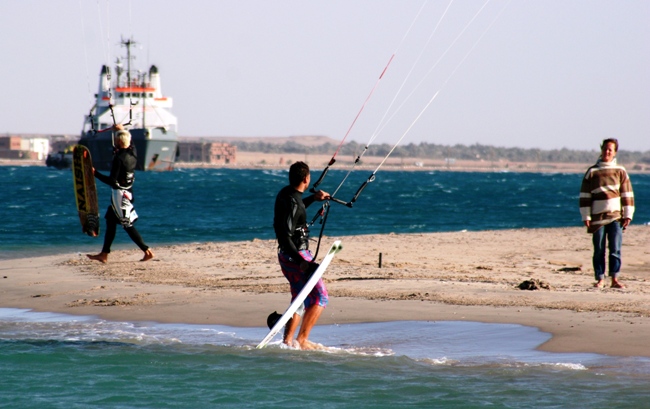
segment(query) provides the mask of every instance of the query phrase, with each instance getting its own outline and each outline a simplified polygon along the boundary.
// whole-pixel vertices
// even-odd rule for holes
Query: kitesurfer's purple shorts
[[[286,254],[279,252],[278,255],[279,264],[284,275],[290,283],[292,301],[295,299],[306,283],[309,278],[301,270],[299,264],[297,264]],[[322,307],[326,306],[329,300],[327,291],[321,278],[306,298],[304,303],[305,309],[313,305],[318,305]],[[299,252],[306,261],[310,261],[314,258],[309,250],[304,250]]]

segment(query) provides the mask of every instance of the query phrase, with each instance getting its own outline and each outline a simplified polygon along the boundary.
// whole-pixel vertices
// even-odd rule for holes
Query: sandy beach
[[[381,170],[443,171],[488,172],[500,171],[519,172],[542,172],[582,173],[592,164],[570,163],[545,163],[515,162],[504,160],[487,161],[483,160],[456,160],[449,162],[442,159],[389,157],[384,162],[384,157],[376,156],[364,156],[358,164],[353,166],[356,157],[337,155],[334,169],[349,170],[353,168],[358,171],[374,171],[383,162]],[[206,167],[260,169],[288,169],[289,164],[298,161],[304,161],[315,171],[320,171],[325,168],[331,159],[331,155],[272,153],[238,151],[236,163],[224,165],[220,164],[188,163],[176,162],[175,167],[180,169],[187,168]],[[646,167],[633,165],[627,168],[636,172],[642,172]]]
[[[403,320],[459,320],[496,323],[513,323],[537,327],[554,336],[539,349],[558,352],[588,352],[624,356],[650,356],[650,248],[650,227],[632,225],[624,234],[622,281],[626,289],[595,289],[591,263],[591,237],[581,228],[528,229],[475,232],[342,236],[344,247],[324,275],[331,301],[318,324],[335,324]],[[154,248],[156,257],[150,262],[140,262],[141,253],[138,249],[113,251],[107,264],[92,262],[83,254],[66,254],[3,261],[0,273],[0,307],[100,316],[108,320],[174,322],[239,326],[264,326],[267,314],[275,310],[282,312],[289,303],[288,285],[279,270],[274,241],[255,239],[247,242],[182,244]],[[521,290],[519,284],[534,279],[543,288],[536,290]],[[340,237],[324,237],[319,260],[333,240]]]
[[[449,162],[441,159],[389,157],[381,166],[381,170],[442,171],[483,172],[505,172],[570,173],[582,173],[594,163],[518,162],[503,160],[488,161],[482,160],[456,160]],[[296,161],[303,161],[310,165],[313,171],[320,171],[325,168],[331,159],[331,155],[272,153],[238,151],[236,162],[227,164],[219,163],[212,164],[200,162],[175,162],[174,169],[210,168],[287,170],[289,165]],[[372,172],[381,164],[385,157],[373,156],[364,156],[359,164],[353,166],[356,157],[351,157],[338,155],[333,168],[347,171],[351,169]],[[45,161],[0,159],[0,166],[45,166]],[[650,166],[643,164],[624,164],[631,174],[650,172]]]

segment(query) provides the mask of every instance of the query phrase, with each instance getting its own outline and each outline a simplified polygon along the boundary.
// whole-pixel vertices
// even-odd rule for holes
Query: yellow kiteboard
[[[98,236],[100,224],[97,193],[91,155],[88,149],[82,145],[75,145],[73,151],[73,167],[72,165],[74,187],[77,209],[82,227],[82,231],[92,237]]]

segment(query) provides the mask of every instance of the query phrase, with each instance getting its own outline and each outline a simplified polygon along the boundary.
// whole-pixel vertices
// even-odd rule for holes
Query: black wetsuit
[[[108,176],[95,172],[95,176],[102,182],[114,189],[122,188],[131,191],[135,175],[134,173],[137,162],[137,158],[133,149],[128,147],[127,149],[118,149],[114,155],[110,175]]]
[[[116,150],[113,160],[110,175],[107,176],[95,171],[95,177],[113,189],[122,189],[126,190],[132,194],[132,188],[134,181],[135,175],[134,171],[137,163],[137,158],[133,148]],[[107,226],[102,253],[110,253],[110,248],[115,237],[117,225],[121,223],[112,206],[110,204],[105,215]],[[141,250],[145,251],[150,248],[144,243],[142,238],[134,225],[128,225],[123,227],[132,240]],[[134,203],[134,197],[130,200]]]
[[[303,259],[299,254],[299,250],[307,250],[309,245],[308,241],[309,237],[309,233],[307,223],[306,208],[315,201],[313,194],[304,199],[302,197],[302,192],[297,191],[293,186],[285,186],[278,194],[275,201],[274,218],[274,228],[278,244],[279,250],[290,257],[298,263]]]

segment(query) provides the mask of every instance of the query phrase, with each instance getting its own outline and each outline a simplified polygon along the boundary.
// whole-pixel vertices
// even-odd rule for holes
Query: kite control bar
[[[362,192],[367,186],[367,185],[375,180],[375,173],[373,172],[367,180],[362,184],[349,202],[344,201],[334,197],[330,197],[329,201],[330,200],[335,202],[346,206],[347,207],[352,208],[353,205],[356,201]]]

